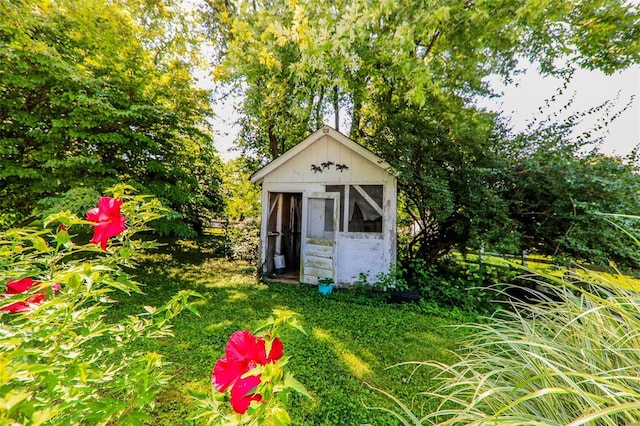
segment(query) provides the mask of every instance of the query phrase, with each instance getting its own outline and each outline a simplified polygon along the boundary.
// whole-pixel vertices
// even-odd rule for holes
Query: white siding
[[[268,192],[298,192],[305,193],[325,191],[326,185],[384,185],[383,226],[383,233],[353,233],[343,232],[339,233],[337,243],[337,284],[352,284],[356,282],[360,273],[367,274],[369,282],[373,282],[380,272],[388,272],[390,267],[396,260],[396,181],[393,175],[371,160],[372,154],[364,153],[371,158],[366,158],[328,134],[322,134],[302,151],[289,158],[282,158],[283,162],[262,176],[263,195],[262,254],[266,253],[266,211],[268,207]],[[314,172],[311,165],[322,168],[320,172]],[[321,163],[334,163],[328,168],[323,168]],[[336,168],[336,164],[348,167],[341,171]]]
[[[325,135],[302,152],[287,161],[265,177],[263,183],[294,183],[350,184],[356,182],[363,184],[377,184],[394,180],[392,175],[329,136]],[[314,172],[311,166],[321,167],[322,163],[331,162],[335,164],[319,172]],[[345,165],[349,168],[342,171],[337,170],[336,164]]]

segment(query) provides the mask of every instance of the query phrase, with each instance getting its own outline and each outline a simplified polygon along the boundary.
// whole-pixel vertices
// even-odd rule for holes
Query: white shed
[[[320,278],[332,278],[337,285],[354,284],[363,273],[371,283],[380,272],[387,272],[396,260],[396,228],[397,184],[388,164],[373,153],[332,128],[325,126],[252,175],[251,181],[262,186],[261,259],[266,276],[280,276],[315,285]]]

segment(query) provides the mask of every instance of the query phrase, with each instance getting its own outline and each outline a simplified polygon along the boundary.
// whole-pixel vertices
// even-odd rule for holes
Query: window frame
[[[385,213],[384,205],[386,197],[386,186],[382,183],[373,183],[369,182],[363,183],[352,183],[345,184],[341,183],[335,184],[325,184],[325,192],[338,192],[340,195],[340,220],[338,233],[354,236],[382,236],[384,233]],[[349,226],[351,214],[350,209],[351,190],[357,191],[364,200],[375,210],[380,214],[380,231],[350,231]],[[362,188],[358,189],[353,187],[361,187],[364,186],[375,186],[380,187],[382,197],[380,205]],[[342,190],[337,190],[337,187],[342,187]],[[372,205],[370,201],[373,201],[376,205]],[[368,195],[363,196],[362,192]]]

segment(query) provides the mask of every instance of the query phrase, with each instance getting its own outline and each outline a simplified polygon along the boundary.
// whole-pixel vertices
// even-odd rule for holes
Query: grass
[[[593,271],[578,265],[569,270],[565,267],[549,264],[550,256],[528,255],[525,270],[532,273],[559,279],[567,278],[574,281],[590,281],[595,280],[603,285],[635,291],[640,289],[640,278],[628,274]],[[485,264],[489,266],[495,266],[507,269],[512,269],[521,263],[520,259],[509,260],[497,256],[485,255],[484,260]],[[469,260],[471,264],[477,264],[478,260],[478,255],[472,254],[463,257],[459,254],[455,257],[461,261]]]
[[[425,399],[430,405],[425,409],[403,410],[404,424],[473,425],[489,424],[512,425],[604,425],[640,424],[640,300],[637,292],[614,286],[597,275],[586,276],[580,287],[548,275],[537,281],[544,293],[538,294],[539,303],[516,303],[515,309],[498,312],[489,323],[467,325],[471,332],[464,338],[465,343],[458,352],[460,360],[454,364],[427,362],[416,364],[440,370],[438,387],[421,393],[414,400]],[[433,410],[433,400],[440,400],[442,405]]]
[[[396,424],[396,420],[384,412],[371,410],[365,406],[393,407],[393,403],[369,386],[384,389],[410,405],[411,397],[429,385],[433,372],[429,369],[421,369],[409,380],[413,370],[412,366],[389,367],[406,361],[425,360],[447,363],[454,362],[455,341],[463,333],[452,326],[454,320],[421,314],[405,307],[366,299],[338,290],[328,297],[321,296],[315,287],[277,283],[262,284],[254,278],[254,266],[219,258],[215,239],[198,241],[188,240],[171,241],[162,249],[149,255],[135,272],[138,280],[145,285],[145,294],[121,298],[110,314],[111,321],[139,311],[143,305],[157,306],[181,289],[196,290],[204,296],[198,307],[200,317],[184,312],[174,323],[174,338],[144,343],[146,349],[161,353],[170,364],[170,372],[175,376],[171,385],[161,391],[153,417],[156,425],[190,424],[188,420],[193,413],[193,404],[188,391],[206,391],[210,389],[210,374],[215,361],[223,355],[226,342],[231,333],[240,329],[254,330],[271,315],[273,309],[286,309],[298,313],[306,335],[296,330],[286,330],[283,337],[286,355],[293,356],[288,367],[307,388],[314,399],[294,398],[288,407],[294,424],[319,425]]]

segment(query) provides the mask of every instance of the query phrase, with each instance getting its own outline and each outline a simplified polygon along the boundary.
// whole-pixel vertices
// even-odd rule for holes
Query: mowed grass
[[[361,424],[396,425],[394,418],[380,411],[368,409],[367,405],[393,407],[391,402],[369,386],[384,389],[410,405],[412,396],[431,387],[432,372],[428,369],[421,369],[414,373],[411,366],[391,367],[401,362],[430,360],[448,363],[455,361],[453,354],[460,332],[452,320],[419,314],[404,306],[392,305],[351,295],[345,291],[323,298],[313,286],[277,283],[261,284],[255,277],[255,267],[246,263],[229,261],[216,255],[219,251],[215,239],[170,241],[165,247],[147,255],[135,274],[144,287],[145,295],[121,296],[109,316],[111,320],[142,311],[144,305],[159,306],[182,288],[199,292],[203,297],[198,306],[200,317],[186,311],[174,321],[174,338],[145,342],[145,349],[161,353],[170,364],[169,371],[174,377],[170,384],[160,392],[153,416],[155,425],[196,424],[188,420],[193,414],[194,406],[189,391],[209,391],[211,371],[216,360],[224,354],[225,345],[232,332],[242,329],[254,330],[270,316],[275,308],[289,310],[298,313],[306,334],[293,329],[283,331],[285,355],[292,357],[288,367],[307,388],[313,399],[294,397],[289,405],[289,411],[295,425],[356,425]]]

